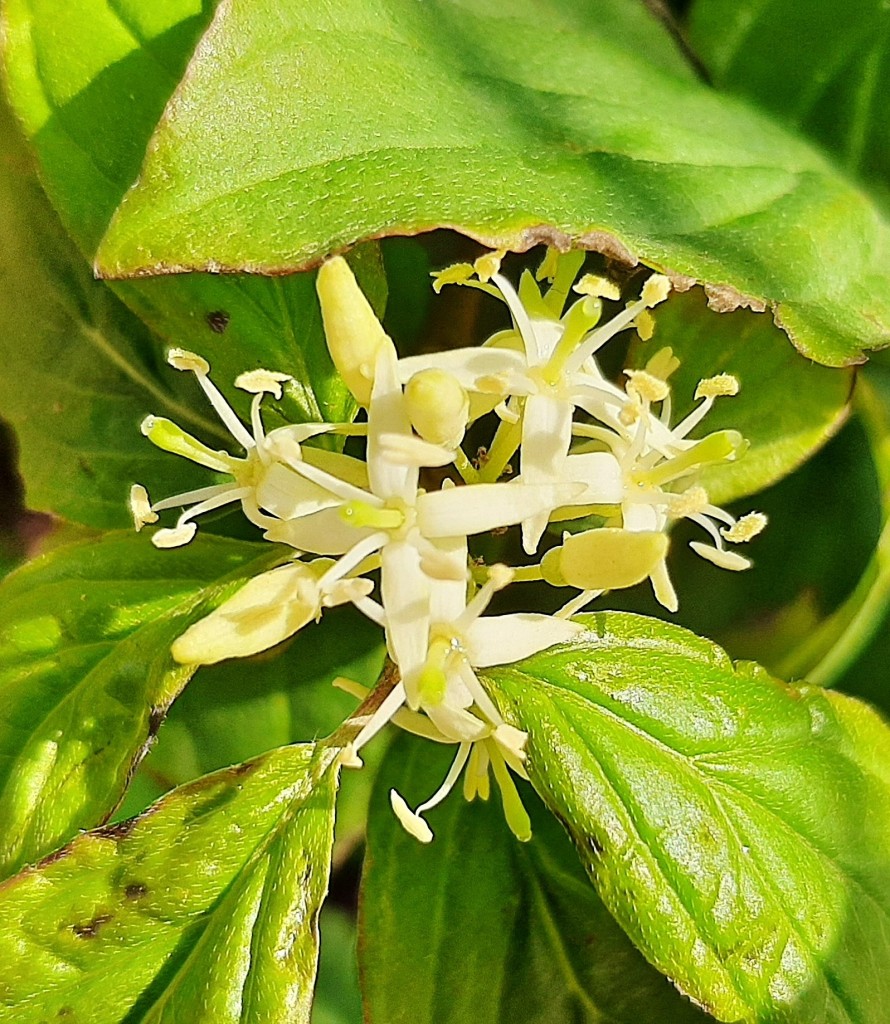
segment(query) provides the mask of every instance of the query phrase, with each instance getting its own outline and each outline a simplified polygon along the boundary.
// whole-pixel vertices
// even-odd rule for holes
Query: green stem
[[[478,482],[495,482],[500,478],[509,462],[519,447],[521,440],[521,420],[514,423],[502,420],[499,425],[485,461],[480,470],[478,477]]]

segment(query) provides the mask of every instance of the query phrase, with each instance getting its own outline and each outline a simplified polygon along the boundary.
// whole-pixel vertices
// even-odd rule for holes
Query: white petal
[[[416,709],[416,699],[410,688],[412,677],[426,662],[429,642],[429,581],[420,566],[420,557],[417,547],[407,540],[388,543],[381,551],[381,594],[387,620],[387,642],[393,659],[399,667],[409,698],[409,705]]]
[[[510,310],[512,316],[525,346],[528,365],[536,366],[549,356],[549,352],[543,351],[535,330],[536,326],[531,319],[516,291],[508,280],[503,275],[497,274],[492,276],[492,280],[501,292]]]
[[[526,360],[523,354],[512,350],[493,347],[476,347],[444,351],[425,355],[407,357],[399,360],[398,370],[401,381],[405,383],[420,370],[437,369],[446,371],[455,377],[462,386],[472,391],[478,378],[498,376],[504,374],[511,376],[526,373]]]
[[[565,465],[571,438],[572,417],[574,410],[573,402],[545,395],[531,395],[526,399],[522,425],[521,466],[521,477],[529,484],[550,483],[565,480]],[[551,508],[537,513],[524,519],[522,524],[523,546],[526,553],[534,553],[547,524]]]
[[[468,486],[451,488],[419,495],[416,504],[419,528],[426,537],[437,538],[472,535],[515,524],[537,514],[550,511],[558,506],[573,503],[584,486],[576,483],[531,485],[518,480],[510,483],[476,484]]]
[[[489,616],[477,619],[466,629],[464,636],[474,667],[481,668],[511,663],[528,657],[556,644],[568,642],[585,630],[580,624],[548,615],[533,613],[516,613],[499,616]]]
[[[440,467],[448,465],[454,461],[454,451],[446,447],[431,443],[413,435],[391,434],[382,434],[379,439],[378,453],[385,459],[404,466],[425,467]]]
[[[634,532],[658,532],[663,529],[666,518],[655,506],[639,502],[626,502],[622,508],[623,525],[625,529]]]
[[[577,504],[620,504],[624,495],[624,486],[620,464],[613,454],[607,452],[580,453],[567,456],[564,473],[567,479],[584,482],[586,489],[577,499]]]
[[[424,710],[431,720],[444,735],[455,742],[472,742],[482,739],[491,733],[491,726],[465,709],[453,707],[447,704],[443,703],[438,705],[425,706]]]
[[[409,503],[413,502],[417,486],[417,469],[388,459],[381,447],[382,438],[387,435],[413,436],[399,379],[395,351],[387,347],[381,350],[377,359],[368,417],[367,463],[372,493],[384,499],[400,498]]]
[[[343,500],[318,484],[297,473],[278,462],[272,462],[264,469],[255,489],[255,498],[257,505],[276,517],[286,520],[308,515],[327,508],[339,506]]]
[[[452,623],[461,613],[466,605],[468,568],[468,551],[465,537],[445,538],[421,546],[421,568],[430,579],[430,611],[431,621],[437,623]]]
[[[360,540],[374,533],[370,528],[356,528],[343,521],[338,506],[305,516],[276,523],[265,532],[264,537],[268,540],[287,544],[301,551],[324,555],[341,555],[350,549]]]
[[[412,811],[405,801],[395,789],[390,789],[390,799],[392,808],[397,818],[408,833],[422,843],[432,842],[433,834],[429,826],[423,818]]]

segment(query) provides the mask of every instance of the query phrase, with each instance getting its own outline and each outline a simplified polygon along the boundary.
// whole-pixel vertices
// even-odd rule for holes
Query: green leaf
[[[890,996],[890,759],[890,732],[866,705],[815,687],[787,687],[750,663],[734,666],[722,650],[678,627],[631,615],[604,613],[582,619],[591,631],[572,646],[550,649],[518,665],[488,671],[490,688],[513,724],[528,730],[529,776],[551,810],[563,819],[604,902],[646,957],[720,1020],[794,1024],[882,1024]]]
[[[511,7],[509,19],[497,1],[424,4],[394,0],[370,8],[361,0],[340,0],[319,8],[292,1],[271,7],[258,3],[222,4],[161,121],[134,189],[126,195],[100,247],[97,266],[108,277],[199,268],[243,268],[273,272],[312,265],[331,251],[368,237],[453,227],[492,246],[524,250],[541,240],[585,246],[708,282],[722,308],[745,302],[768,306],[802,351],[824,363],[841,364],[860,359],[861,348],[890,344],[889,229],[875,208],[811,147],[740,101],[717,95],[689,74],[647,60],[653,27],[642,33],[577,15],[574,4],[525,2]],[[605,10],[627,9],[631,0],[613,0]]]
[[[244,1021],[307,1024],[318,955],[317,918],[327,888],[336,786],[333,751],[305,745],[281,749],[241,766],[205,778],[168,796],[139,819],[81,836],[58,855],[8,881],[0,891],[0,953],[6,970],[0,984],[0,1003],[22,1024],[69,1019],[97,1024],[183,1022],[194,1024],[240,1024]]]
[[[437,836],[431,845],[423,846],[405,832],[391,811],[388,794],[391,786],[406,794],[412,806],[438,789],[454,751],[403,736],[390,748],[375,789],[361,893],[360,949],[367,1024],[501,1024],[515,1021],[524,1024],[685,1024],[706,1019],[645,962],[597,898],[565,834],[532,794],[522,793],[533,820],[534,839],[520,845],[506,827],[497,798],[468,805],[457,792],[429,815]]]
[[[7,0],[2,11],[8,91],[13,105],[39,158],[42,182],[68,230],[89,261],[113,211],[138,172],[147,141],[214,7],[208,0],[165,0],[147,5],[137,0],[82,0],[62,5],[52,0]],[[241,413],[247,413],[250,398],[231,386],[238,373],[258,366],[290,373],[296,378],[277,407],[280,420],[325,419],[337,421],[351,418],[355,410],[353,399],[336,375],[325,345],[312,274],[268,279],[201,274],[115,286],[114,290],[156,334],[154,360],[159,363],[161,350],[170,344],[195,349],[211,361],[217,383]],[[367,246],[352,257],[361,282],[378,309],[385,303],[385,284],[377,246]],[[186,380],[169,383],[181,401],[194,405],[195,397]]]
[[[890,368],[874,362],[860,371],[856,391],[856,404],[866,428],[881,490],[881,510],[883,526],[872,557],[854,591],[841,606],[809,633],[804,642],[782,662],[781,668],[791,677],[805,677],[817,685],[832,685],[863,651],[874,636],[890,609]]]
[[[660,347],[669,346],[681,364],[670,379],[675,421],[679,421],[698,404],[692,400],[699,380],[724,372],[737,376],[742,387],[738,397],[720,399],[694,434],[694,438],[719,429],[739,429],[751,446],[739,460],[706,469],[701,480],[713,502],[723,504],[760,491],[797,468],[833,435],[846,417],[853,380],[852,372],[817,366],[789,348],[782,333],[765,316],[743,309],[717,317],[707,311],[705,296],[697,289],[684,294],[675,294],[658,310],[655,340],[635,346],[633,363],[641,367]]]
[[[344,913],[331,907],[326,907],[321,916],[321,946],[318,977],[311,1018],[312,1024],[359,1024],[362,1020],[362,1007],[356,960],[356,928],[353,920]],[[338,815],[341,801],[338,796]]]
[[[5,255],[0,273],[0,358],[5,369],[0,376],[0,412],[17,430],[21,472],[26,481],[28,506],[95,527],[122,527],[131,521],[125,500],[129,482],[139,479],[163,495],[194,487],[194,469],[147,444],[139,432],[139,422],[146,413],[166,414],[220,444],[219,428],[194,397],[195,414],[172,393],[175,371],[157,366],[157,352],[144,326],[92,274],[64,232],[38,184],[31,161],[9,112],[0,98],[0,247]]]
[[[852,0],[840,9],[829,0],[698,0],[691,7],[690,36],[719,87],[747,97],[779,116],[781,120],[827,147],[849,174],[865,179],[886,202],[890,199],[890,128],[884,102],[890,88],[890,18],[883,0]]]
[[[101,540],[68,546],[29,563],[0,583],[0,709],[0,877],[48,853],[80,831],[105,820],[122,796],[135,763],[142,757],[168,706],[188,680],[192,669],[172,663],[169,644],[190,624],[230,593],[237,583],[279,561],[282,553],[260,545],[206,537],[174,553],[156,550],[144,536],[111,533]]]
[[[321,622],[311,624],[285,644],[263,655],[200,668],[172,707],[151,750],[143,762],[117,816],[129,818],[170,789],[215,770],[244,761],[277,746],[329,735],[355,710],[356,700],[331,684],[337,676],[346,676],[372,688],[380,673],[384,654],[382,630],[351,607],[326,609]],[[335,863],[340,863],[354,850],[363,837],[374,770],[383,750],[376,744],[368,751],[363,772],[346,772],[338,797]]]

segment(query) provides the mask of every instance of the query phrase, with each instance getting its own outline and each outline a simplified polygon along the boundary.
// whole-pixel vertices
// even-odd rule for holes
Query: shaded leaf
[[[169,705],[187,681],[193,669],[172,663],[169,644],[191,623],[230,593],[239,582],[281,560],[282,553],[264,546],[206,537],[172,554],[156,550],[145,538],[130,534],[109,534],[104,539],[63,547],[20,568],[0,584],[0,817],[4,824],[0,839],[0,874],[5,875],[49,853],[79,831],[105,820],[122,796],[130,774]]]
[[[675,626],[635,616],[605,613],[584,618],[591,632],[572,646],[551,649],[516,666],[489,671],[491,689],[512,721],[529,731],[529,772],[549,808],[564,819],[603,900],[647,958],[722,1021],[881,1024],[890,993],[890,977],[884,969],[890,954],[890,736],[884,723],[862,703],[813,687],[787,687],[751,664],[734,665],[718,647]]]
[[[354,921],[343,912],[327,906],[321,915],[321,945],[318,978],[311,1018],[312,1024],[359,1024],[363,1020],[356,959],[356,929]],[[340,800],[338,796],[338,816]]]
[[[5,59],[10,99],[39,158],[42,181],[65,225],[89,261],[115,207],[137,174],[147,141],[215,5],[207,0],[171,0],[147,5],[137,0],[82,0],[61,6],[51,0],[7,0],[2,13],[5,36]],[[246,413],[250,398],[231,386],[238,373],[260,366],[290,373],[296,378],[277,407],[283,419],[350,419],[355,410],[352,398],[335,373],[325,346],[312,274],[283,279],[227,278],[202,274],[116,286],[114,290],[155,333],[154,359],[160,363],[162,349],[171,344],[195,349],[211,361],[216,381],[240,412]],[[355,264],[360,280],[379,309],[385,301],[385,284],[376,247],[370,246],[355,254]],[[183,403],[194,405],[195,396],[187,380],[165,381]]]
[[[129,483],[138,479],[163,494],[186,490],[194,478],[193,468],[145,443],[139,432],[139,422],[148,412],[167,414],[219,444],[225,435],[193,395],[195,413],[172,392],[174,371],[158,367],[158,352],[146,329],[102,283],[95,281],[39,187],[30,157],[9,112],[0,97],[0,245],[5,256],[0,267],[0,358],[5,369],[0,376],[0,414],[16,428],[21,472],[27,484],[27,502],[32,509],[49,512],[95,527],[121,527],[131,522],[125,499]]]
[[[827,0],[698,0],[691,6],[690,37],[720,87],[753,100],[834,153],[839,163],[852,175],[865,179],[885,202],[890,201],[887,182],[890,175],[890,126],[886,114],[886,97],[890,88],[890,12],[881,0],[851,0],[840,8]]]
[[[222,2],[153,138],[137,185],[125,198],[99,250],[98,265],[109,276],[214,268],[276,272],[305,266],[359,239],[452,226],[492,246],[521,249],[545,240],[584,245],[712,284],[723,307],[748,299],[768,305],[804,353],[830,364],[857,360],[862,348],[890,343],[890,278],[886,269],[890,231],[874,207],[813,149],[741,102],[717,95],[689,75],[648,62],[647,33],[618,32],[559,3],[513,5],[508,16],[497,2],[389,0],[371,10],[360,0],[341,0],[324,6]],[[630,6],[617,0],[606,9]]]
[[[412,805],[438,788],[453,752],[403,736],[390,748],[375,790],[362,886],[360,940],[367,1024],[492,1024],[504,1022],[527,1024],[685,1024],[706,1019],[643,960],[594,893],[565,834],[532,793],[522,791],[533,821],[534,838],[520,845],[506,827],[497,797],[468,805],[457,792],[429,815],[437,836],[431,845],[423,846],[405,832],[392,813],[388,795],[391,786],[407,795]]]
[[[28,1024],[60,1019],[95,1023],[183,1021],[211,1024],[239,1024],[243,1021],[308,1022],[318,953],[317,918],[327,888],[336,785],[332,751],[306,745],[285,748],[177,790],[138,819],[79,837],[58,855],[10,880],[0,890],[0,946],[6,970],[0,984],[0,1006],[15,1011],[15,1020]]]
[[[311,624],[289,642],[263,655],[200,668],[166,716],[155,745],[142,763],[117,817],[130,817],[169,790],[209,772],[247,760],[276,746],[328,736],[355,710],[356,700],[330,684],[341,674],[370,687],[376,682],[383,664],[383,638],[380,628],[350,607],[326,609],[321,622]],[[348,772],[340,782],[334,861],[339,862],[353,850],[363,835],[371,786],[382,749],[376,743],[368,752],[363,772]]]
[[[833,684],[866,647],[881,625],[890,607],[890,368],[874,362],[862,370],[857,382],[856,404],[865,424],[881,490],[881,508],[883,527],[873,555],[856,588],[847,600],[806,637],[805,641],[784,660],[781,667],[789,676],[806,678],[817,685]]]
[[[699,380],[724,372],[737,376],[742,387],[737,397],[720,399],[692,437],[723,429],[739,429],[751,446],[739,460],[704,469],[701,480],[713,502],[719,505],[756,493],[794,470],[818,449],[840,426],[848,411],[848,401],[853,383],[852,372],[816,366],[788,346],[782,333],[765,316],[742,309],[719,317],[708,311],[703,293],[699,289],[672,297],[658,309],[655,340],[635,346],[634,365],[641,366],[662,346],[670,346],[681,365],[670,379],[673,401],[673,420],[679,422],[697,403],[692,400]]]

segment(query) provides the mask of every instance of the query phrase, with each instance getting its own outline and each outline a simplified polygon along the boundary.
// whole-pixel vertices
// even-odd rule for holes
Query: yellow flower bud
[[[666,535],[656,531],[634,531],[606,527],[566,537],[563,545],[548,552],[540,564],[544,580],[556,586],[572,586],[584,590],[608,590],[625,588],[636,584],[647,578],[665,558],[669,543]]]
[[[338,256],[326,261],[319,270],[316,286],[319,298],[328,348],[338,372],[360,405],[369,406],[377,357],[383,347],[392,343],[358,284],[346,260]]]
[[[470,404],[467,392],[453,375],[444,370],[426,369],[418,372],[409,380],[405,388],[405,403],[412,426],[423,439],[433,444],[454,448],[461,442],[469,419]]]

